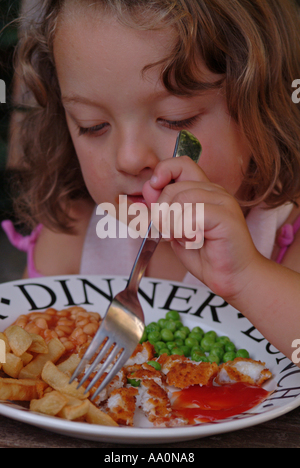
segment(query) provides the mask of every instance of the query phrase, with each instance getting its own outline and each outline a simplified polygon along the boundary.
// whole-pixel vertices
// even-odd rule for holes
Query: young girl
[[[300,178],[299,109],[292,101],[292,82],[300,76],[300,32],[295,6],[288,0],[76,0],[48,0],[44,2],[42,18],[25,31],[19,47],[19,60],[26,85],[35,97],[36,104],[24,118],[20,138],[23,154],[17,158],[22,171],[18,186],[19,196],[16,202],[20,218],[35,228],[31,236],[22,241],[29,253],[27,276],[70,274],[129,274],[141,240],[130,239],[98,239],[96,233],[97,216],[94,207],[103,202],[111,202],[118,209],[119,195],[126,195],[129,205],[135,202],[150,204],[156,202],[205,203],[205,243],[200,250],[185,249],[184,239],[167,239],[160,243],[146,271],[147,276],[189,282],[201,282],[243,313],[274,346],[291,358],[293,341],[300,338],[300,253],[299,216]],[[188,129],[201,141],[203,152],[198,165],[186,157],[171,159],[177,134],[180,129]],[[18,245],[20,238],[6,223],[5,228],[14,243]]]

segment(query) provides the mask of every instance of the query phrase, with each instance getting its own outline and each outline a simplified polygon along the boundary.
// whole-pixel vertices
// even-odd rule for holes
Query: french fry
[[[63,407],[57,415],[59,417],[69,420],[76,420],[86,415],[89,409],[89,401],[87,400],[80,400],[80,399],[68,396],[68,400],[67,405]]]
[[[73,374],[79,364],[81,360],[81,358],[76,354],[72,354],[71,356],[61,363],[57,365],[57,368],[61,371],[65,373]]]
[[[14,354],[19,357],[26,352],[32,343],[32,339],[30,335],[27,331],[20,327],[16,325],[12,325],[6,329],[4,333],[8,340],[11,349]]]
[[[54,416],[58,414],[68,402],[67,398],[59,392],[55,391],[51,391],[50,393],[46,393],[41,399],[33,399],[30,403],[30,410],[41,413]]]
[[[21,357],[20,355],[20,359],[23,361],[23,365],[25,366],[29,364],[29,362],[31,362],[33,358],[33,355],[27,352],[25,352]]]
[[[43,368],[48,361],[55,363],[65,352],[65,348],[58,338],[53,338],[48,344],[48,354],[39,354],[26,366],[22,369],[19,375],[19,378],[28,379],[36,379],[40,377],[42,372]]]
[[[88,399],[89,393],[84,394],[85,389],[82,387],[78,389],[77,388],[78,383],[75,381],[72,382],[72,384],[69,384],[70,377],[63,372],[58,369],[52,362],[48,361],[45,365],[42,371],[41,377],[43,381],[56,390],[68,395],[72,396],[81,400]]]
[[[48,347],[43,337],[39,335],[35,334],[30,334],[30,335],[32,339],[32,343],[28,349],[29,352],[32,352],[40,354],[47,354],[49,351]]]
[[[15,379],[18,378],[19,374],[23,367],[23,362],[21,358],[16,356],[12,353],[6,353],[6,363],[3,364],[2,368],[5,373],[6,374],[10,377]]]
[[[0,400],[23,401],[30,401],[33,399],[37,399],[42,398],[43,392],[47,385],[43,382],[39,380],[32,380],[24,379],[20,380],[8,378],[0,378]]]
[[[85,417],[86,421],[91,424],[94,424],[108,426],[118,426],[118,425],[110,416],[103,412],[89,401],[89,409]]]

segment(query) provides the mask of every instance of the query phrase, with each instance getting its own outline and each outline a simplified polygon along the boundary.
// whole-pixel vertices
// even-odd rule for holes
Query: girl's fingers
[[[144,184],[143,195],[148,205],[157,201],[163,189],[172,182],[191,181],[203,181],[210,182],[200,167],[187,156],[183,156],[179,158],[174,158],[162,161],[155,167],[153,174],[150,180]]]
[[[164,238],[189,240],[192,239],[191,234],[198,235],[197,232],[203,235],[204,227],[204,213],[205,215],[205,229],[212,229],[211,222],[216,223],[231,213],[235,214],[238,207],[237,202],[222,188],[209,183],[189,182],[177,182],[176,184],[168,185],[163,191],[156,204],[151,206],[151,217],[154,224],[159,231],[163,234]],[[208,207],[214,207],[218,208],[218,216],[211,219],[207,216],[210,210]]]
[[[163,187],[171,182],[172,180],[177,181],[189,180],[194,181],[208,181],[208,179],[203,171],[198,164],[193,161],[187,156],[181,156],[183,157],[168,159],[160,162],[155,168],[152,176],[150,182],[153,187],[158,189]]]

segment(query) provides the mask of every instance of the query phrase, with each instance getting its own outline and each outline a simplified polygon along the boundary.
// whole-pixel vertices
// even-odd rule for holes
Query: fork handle
[[[141,280],[144,274],[148,264],[157,246],[161,239],[162,235],[155,227],[151,221],[148,227],[147,232],[141,245],[135,261],[126,287],[132,291],[137,292]]]

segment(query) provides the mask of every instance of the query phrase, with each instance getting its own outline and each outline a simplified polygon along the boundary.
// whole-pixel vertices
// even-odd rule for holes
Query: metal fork
[[[86,393],[94,386],[107,370],[109,371],[91,398],[93,401],[98,395],[109,383],[124,365],[131,356],[142,336],[144,331],[144,314],[138,298],[138,287],[150,260],[162,236],[151,222],[140,248],[131,272],[126,288],[115,296],[109,306],[102,322],[93,340],[71,378],[70,383],[74,381],[85,369],[95,354],[100,351],[93,363],[88,368],[85,374],[79,383],[78,388],[95,372],[97,372],[85,390]],[[186,131],[181,131],[177,138],[173,157],[188,155],[197,163],[201,153],[201,145],[193,135]],[[98,364],[106,357],[99,370],[96,369]]]

